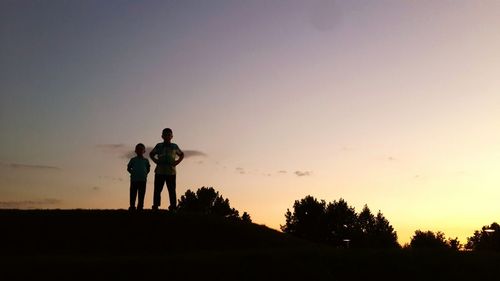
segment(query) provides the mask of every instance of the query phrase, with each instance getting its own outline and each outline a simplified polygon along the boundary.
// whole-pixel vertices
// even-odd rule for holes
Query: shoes
[[[136,209],[134,206],[130,206],[128,210],[131,211],[135,211]]]

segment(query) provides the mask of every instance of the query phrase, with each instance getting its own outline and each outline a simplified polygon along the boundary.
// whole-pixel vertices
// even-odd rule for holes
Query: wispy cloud
[[[12,163],[0,163],[1,166],[8,167],[13,169],[17,169],[22,170],[20,169],[33,170],[61,170],[61,168],[54,166],[46,165],[32,164]]]
[[[99,144],[95,147],[102,149],[107,149],[114,150],[126,148],[124,144]]]
[[[289,174],[291,175],[295,175],[299,177],[311,176],[314,173],[311,171],[304,171],[298,170],[294,172],[289,172],[285,170],[279,170],[273,173],[269,172],[265,172],[265,171],[261,173],[259,172],[249,171],[249,170],[242,167],[237,167],[233,170],[237,173],[244,175],[254,175],[256,174],[271,177],[269,176],[285,175]]]
[[[207,154],[201,151],[195,150],[184,150],[185,158],[196,157],[207,157]]]
[[[295,171],[294,174],[300,177],[307,176],[308,176],[312,175],[312,171]]]
[[[339,147],[340,151],[347,152],[352,152],[356,150],[356,148],[352,146],[348,145],[343,145]]]
[[[134,149],[135,147],[130,146],[133,148],[131,149],[126,150],[128,151],[122,152],[122,158],[124,158],[128,159],[136,156]],[[147,159],[149,156],[149,152],[154,148],[152,147],[147,146],[146,149],[146,154],[144,155]]]
[[[45,198],[47,199],[35,200],[23,200],[15,201],[17,200],[7,201],[0,201],[0,208],[31,208],[47,206],[57,205],[63,202],[59,199],[49,198]]]
[[[128,159],[135,156],[134,148],[136,147],[134,145],[116,144],[100,144],[95,147],[102,150],[105,152],[114,154],[122,158]],[[197,150],[183,150],[185,158],[200,157],[207,157],[207,154],[201,151]],[[154,148],[150,146],[146,146],[146,152],[145,156],[148,157],[149,152]]]
[[[136,154],[132,151],[134,150],[133,146],[127,146],[124,144],[99,144],[95,146],[95,147],[103,152],[116,155],[117,157],[126,158],[130,158],[134,156]]]
[[[121,177],[104,176],[99,176],[99,179],[106,180],[115,181],[117,181],[121,182],[125,180]]]

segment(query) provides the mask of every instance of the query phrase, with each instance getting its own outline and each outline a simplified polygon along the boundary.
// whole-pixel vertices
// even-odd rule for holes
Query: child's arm
[[[150,164],[148,160],[146,158],[146,168],[148,174],[150,171]]]
[[[179,149],[181,148],[177,147],[176,152],[176,153],[179,157],[177,161],[175,161],[174,166],[177,166],[184,158],[184,153]]]
[[[127,171],[130,173],[132,173],[132,165],[131,165],[132,163],[132,159],[131,159],[128,164],[127,167]]]
[[[157,150],[157,146],[155,146],[150,152],[149,154],[150,158],[154,163],[158,164],[158,160],[160,159],[156,158],[157,153],[158,155]]]

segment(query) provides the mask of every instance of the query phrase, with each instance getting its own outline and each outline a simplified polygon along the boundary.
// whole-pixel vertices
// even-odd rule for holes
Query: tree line
[[[362,211],[358,214],[353,207],[349,206],[346,201],[342,199],[328,203],[323,200],[318,200],[311,196],[306,196],[305,198],[295,201],[292,212],[289,208],[285,214],[286,223],[280,227],[282,231],[305,239],[328,244],[338,247],[371,247],[394,248],[399,247],[397,240],[397,235],[393,228],[380,211],[375,216],[366,204]]]
[[[500,251],[500,224],[494,223],[484,226],[479,230],[474,231],[472,236],[467,238],[467,242],[463,244],[456,238],[447,238],[443,232],[416,230],[409,243],[402,246],[397,241],[398,236],[392,225],[379,209],[375,215],[366,204],[359,213],[343,199],[327,202],[309,195],[294,202],[292,209],[285,212],[285,224],[281,226],[281,230],[285,233],[315,242],[327,244],[336,247],[363,248],[390,248],[451,250],[456,251],[461,249],[480,251],[485,250]],[[248,223],[252,222],[250,215],[246,211],[240,216],[239,211],[231,207],[229,199],[225,198],[212,187],[203,187],[194,192],[189,190],[180,198],[178,206],[180,212],[198,213],[222,217]]]

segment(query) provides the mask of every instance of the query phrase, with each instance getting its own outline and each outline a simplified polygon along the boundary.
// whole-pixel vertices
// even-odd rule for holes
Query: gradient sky
[[[0,208],[128,208],[128,190],[127,157],[139,141],[150,147],[160,141],[161,129],[171,127],[174,131],[174,141],[189,155],[178,169],[178,194],[204,186],[215,186],[239,211],[248,211],[255,222],[277,228],[284,223],[284,212],[306,194],[330,201],[344,198],[359,211],[365,203],[375,212],[380,209],[395,227],[401,243],[408,242],[415,229],[440,231],[463,242],[474,230],[500,219],[500,1],[461,0],[385,1],[114,1],[23,1],[7,0],[0,3]],[[146,202],[150,206],[153,178],[150,174]]]

